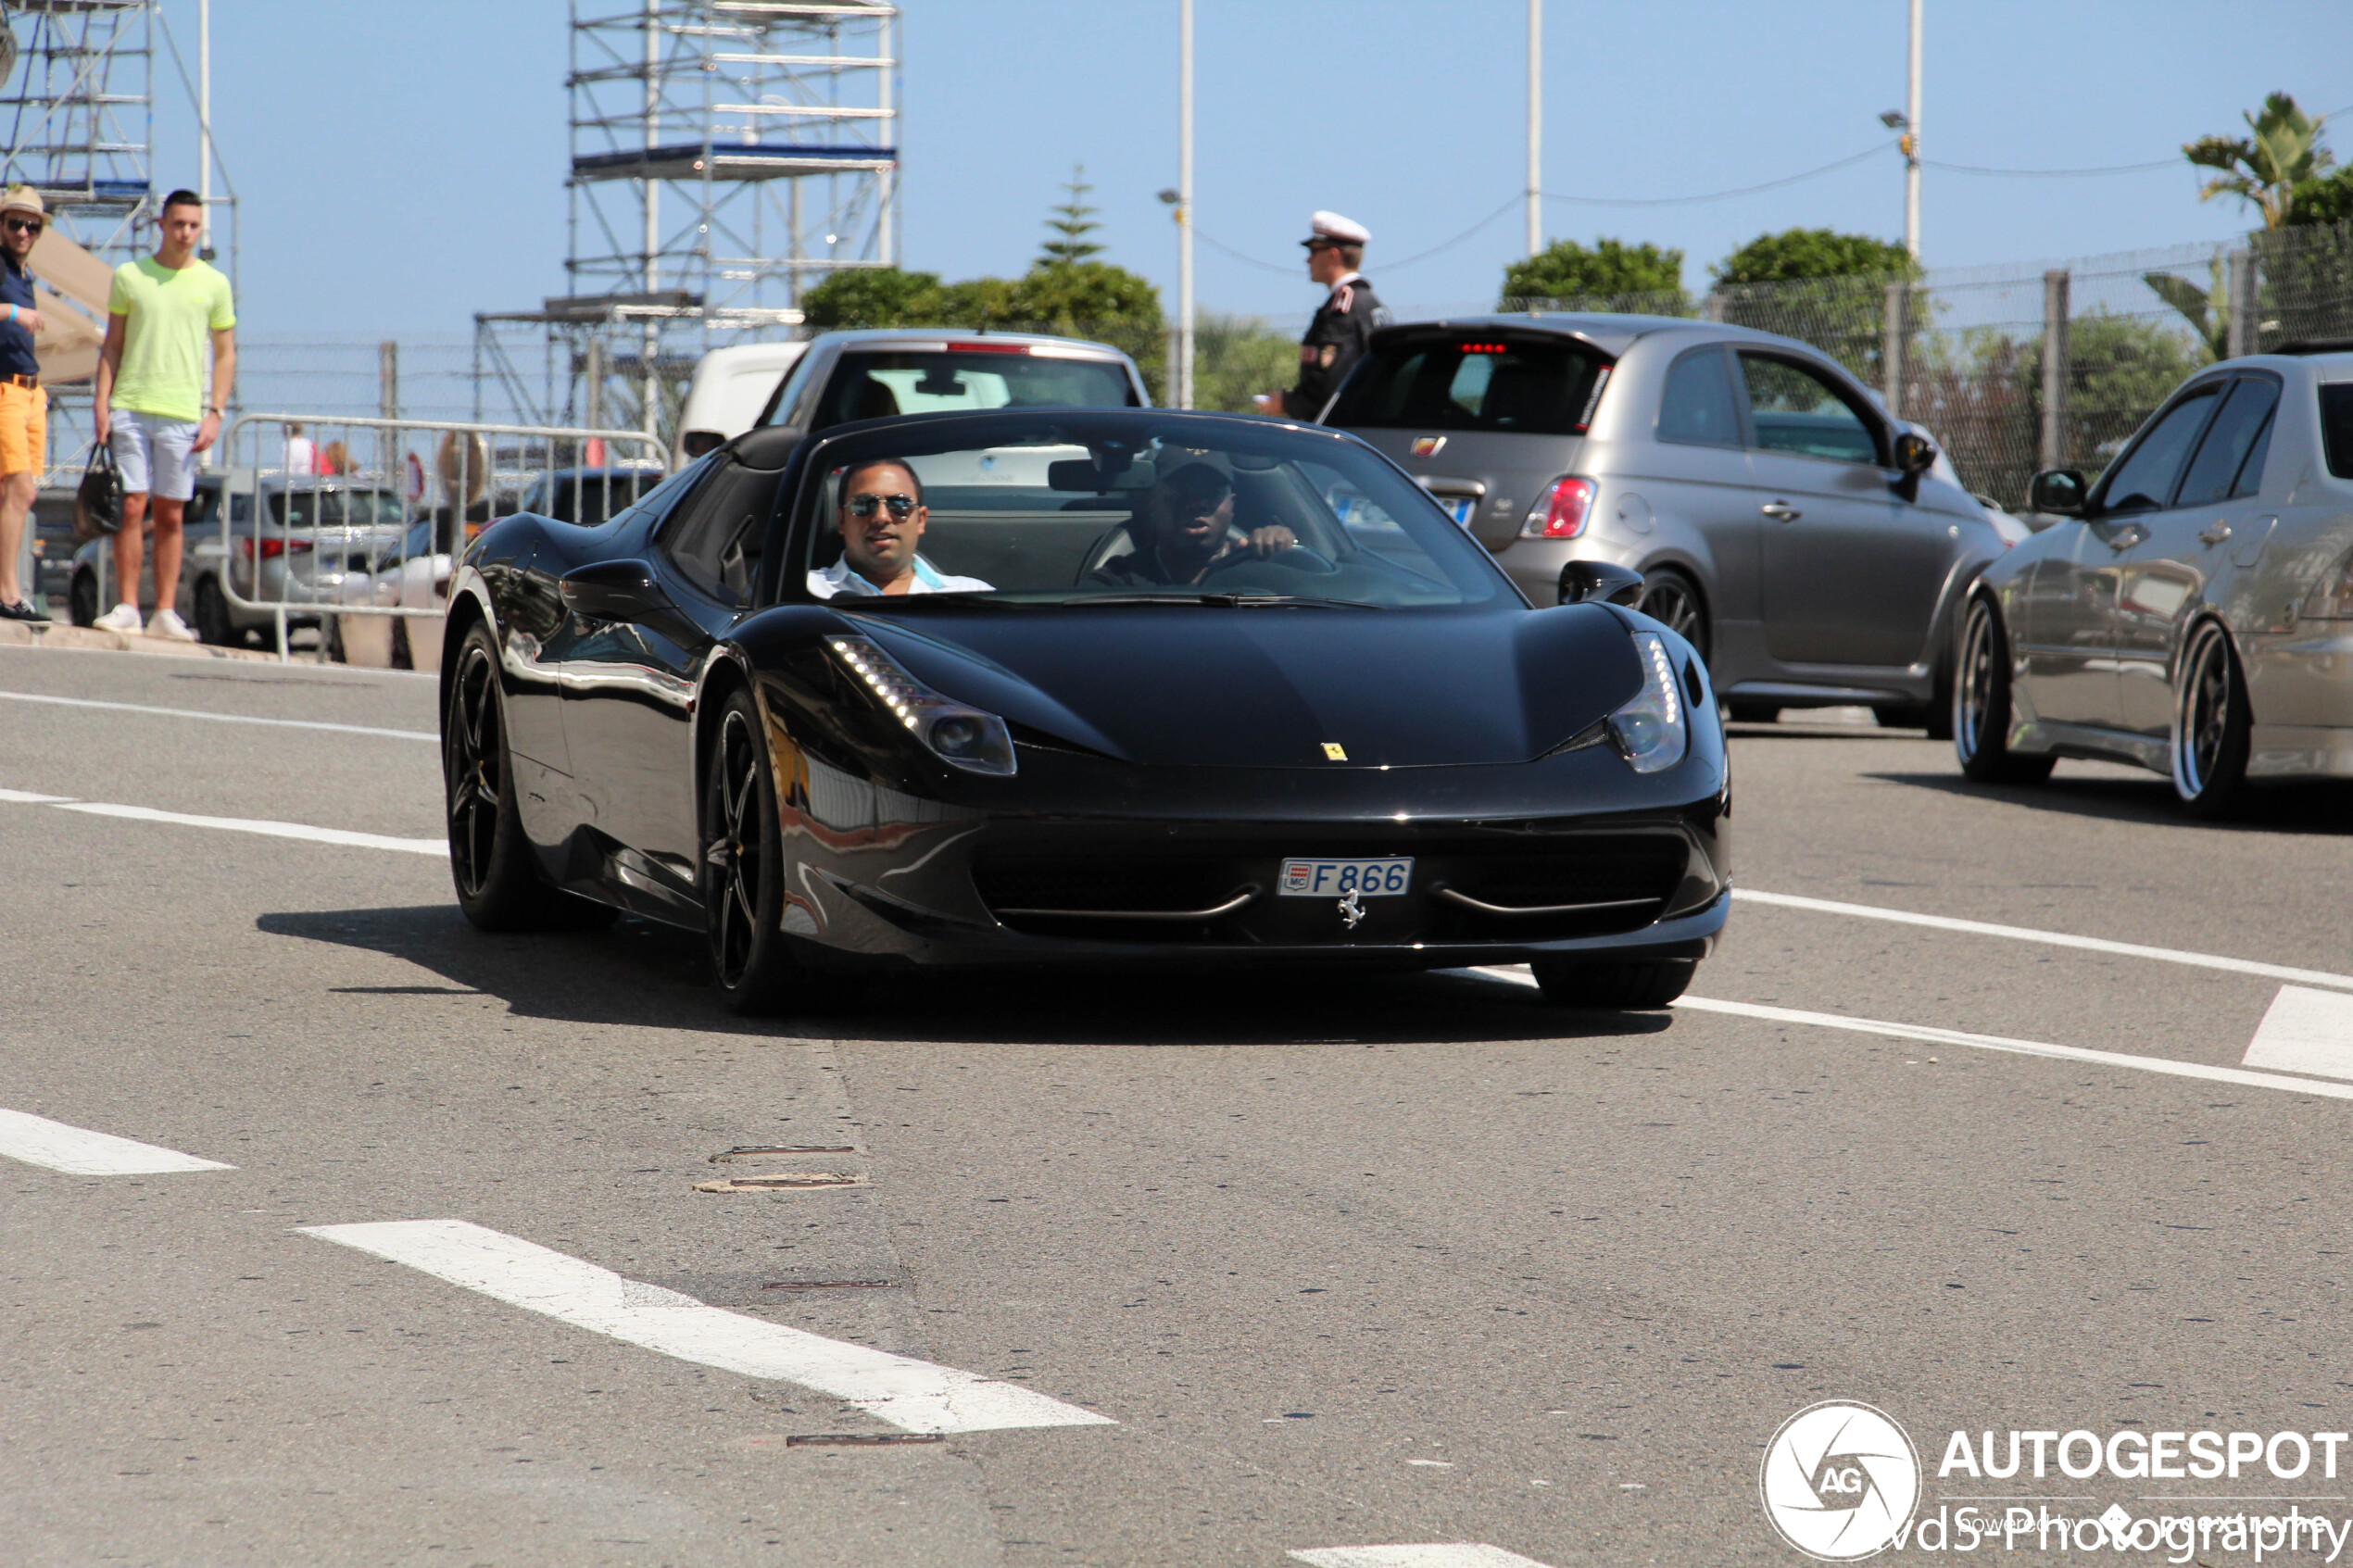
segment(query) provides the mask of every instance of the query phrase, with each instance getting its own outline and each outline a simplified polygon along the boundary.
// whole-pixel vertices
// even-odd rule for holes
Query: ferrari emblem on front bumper
[[[1339,901],[1337,907],[1346,927],[1353,930],[1360,923],[1365,912],[1355,891],[1352,891]]]

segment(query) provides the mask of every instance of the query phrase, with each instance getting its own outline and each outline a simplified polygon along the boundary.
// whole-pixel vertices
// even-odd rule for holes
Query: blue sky
[[[245,212],[242,316],[252,330],[355,336],[466,331],[473,310],[527,307],[563,288],[566,8],[561,0],[214,0],[215,126]],[[1317,290],[1290,276],[1309,211],[1330,207],[1373,230],[1366,270],[1392,304],[1405,308],[1483,303],[1525,242],[1516,207],[1462,243],[1410,266],[1383,268],[1451,239],[1509,199],[1522,185],[1524,0],[1198,0],[1198,220],[1202,232],[1275,270],[1200,249],[1197,294],[1205,307],[1290,317],[1312,307]],[[906,0],[903,260],[953,277],[1023,270],[1074,162],[1085,162],[1112,260],[1146,274],[1174,305],[1176,232],[1153,193],[1176,181],[1176,0]],[[1544,184],[1558,195],[1664,198],[1744,186],[1808,169],[1891,140],[1876,115],[1904,102],[1905,0],[1548,1]],[[1993,167],[2100,167],[2169,157],[2193,135],[2233,129],[2268,90],[2287,89],[2314,112],[2353,106],[2353,6],[2308,0],[2217,9],[2208,0],[1927,0],[1924,127],[1929,157]],[[1931,171],[1924,185],[1923,258],[1932,267],[2056,258],[2225,237],[2248,222],[2233,202],[2198,203],[2185,166],[2152,173],[2080,180],[1986,179]],[[1549,203],[1547,235],[1652,241],[1684,250],[1689,282],[1736,245],[1768,230],[1813,225],[1901,235],[1901,162],[1892,150],[1862,164],[1761,195],[1645,209]],[[194,170],[193,119],[174,85],[158,93],[157,179],[166,185]],[[193,66],[195,0],[165,0]],[[2353,114],[2334,140],[2353,157]]]

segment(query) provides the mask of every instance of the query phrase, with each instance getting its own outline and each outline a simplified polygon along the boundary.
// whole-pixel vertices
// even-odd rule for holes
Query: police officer
[[[1303,420],[1316,419],[1356,361],[1366,352],[1373,330],[1391,324],[1392,318],[1358,270],[1369,233],[1362,225],[1327,210],[1313,214],[1311,236],[1305,242],[1309,277],[1330,289],[1302,341],[1297,385],[1285,392],[1259,395],[1253,400],[1263,412]]]

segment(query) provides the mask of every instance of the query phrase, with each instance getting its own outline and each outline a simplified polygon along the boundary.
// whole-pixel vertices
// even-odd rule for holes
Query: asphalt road
[[[2325,997],[2350,986],[2343,794],[2283,795],[2233,826],[2188,824],[2157,778],[2074,764],[2034,790],[1965,787],[1946,746],[1851,723],[1742,729],[1733,745],[1741,889],[2160,948],[2130,953],[1748,899],[1692,989],[1702,1005],[1624,1017],[1557,1011],[1507,974],[1261,984],[909,983],[832,1015],[749,1025],[704,987],[696,941],[631,921],[597,935],[485,937],[457,915],[442,859],[398,846],[441,832],[432,683],[410,676],[0,648],[0,1107],[233,1167],[151,1174],[79,1174],[0,1158],[0,1559],[10,1564],[1287,1564],[1291,1551],[1392,1543],[1483,1543],[1544,1565],[1793,1562],[1757,1502],[1759,1455],[1793,1411],[1833,1397],[1882,1408],[1928,1452],[1927,1506],[1971,1490],[1933,1472],[1950,1430],[2346,1427],[2347,1083],[2316,1073],[2183,1075],[2240,1065],[2291,968]],[[789,1436],[903,1436],[870,1404],[661,1352],[310,1234],[305,1227],[460,1220],[622,1275],[622,1315],[711,1308],[1029,1388],[1109,1423],[958,1432],[935,1442],[788,1444]],[[856,1177],[840,1187],[712,1194],[696,1185],[740,1173],[815,1168]],[[2348,1482],[2256,1478],[2209,1491],[2340,1498]],[[346,830],[358,844],[273,836],[168,815]],[[2136,1488],[2053,1478],[2016,1489],[2099,1503]],[[741,1146],[852,1147],[855,1153],[713,1164]]]

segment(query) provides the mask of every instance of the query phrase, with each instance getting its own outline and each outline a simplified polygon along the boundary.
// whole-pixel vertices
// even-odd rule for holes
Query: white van
[[[697,365],[678,422],[678,434],[672,459],[673,470],[754,426],[781,381],[810,345],[805,342],[751,344],[720,348],[707,353]]]

